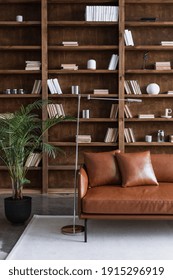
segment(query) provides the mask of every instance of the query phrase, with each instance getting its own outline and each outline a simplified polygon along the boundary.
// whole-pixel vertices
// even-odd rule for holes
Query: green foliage
[[[21,106],[21,108],[13,114],[9,114],[3,118],[0,118],[0,157],[1,159],[7,167],[12,182],[13,196],[16,199],[22,199],[22,191],[24,184],[29,183],[29,181],[26,177],[27,172],[28,168],[25,164],[28,157],[32,152],[37,151],[43,152],[48,154],[48,156],[55,157],[60,150],[59,148],[44,142],[43,141],[43,137],[46,131],[53,126],[61,122],[66,120],[70,120],[75,119],[68,116],[66,117],[61,116],[57,118],[47,119],[43,121],[40,117],[38,113],[41,113],[42,106],[46,106],[46,102],[40,100],[26,106],[27,107]]]

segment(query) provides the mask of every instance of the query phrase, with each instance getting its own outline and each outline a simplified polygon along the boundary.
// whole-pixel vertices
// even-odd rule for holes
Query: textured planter
[[[31,210],[32,198],[28,196],[24,196],[23,199],[19,200],[15,200],[11,197],[8,197],[4,199],[4,205],[5,213],[7,220],[11,222],[11,223],[18,224],[24,223],[27,221],[31,214]]]

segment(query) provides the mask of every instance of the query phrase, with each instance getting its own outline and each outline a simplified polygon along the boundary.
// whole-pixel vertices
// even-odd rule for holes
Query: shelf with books
[[[50,45],[52,46],[48,46],[48,50],[57,51],[75,51],[73,52],[78,51],[76,52],[81,51],[100,51],[109,50],[114,51],[118,50],[118,46],[112,45],[86,45],[70,46],[64,46]]]

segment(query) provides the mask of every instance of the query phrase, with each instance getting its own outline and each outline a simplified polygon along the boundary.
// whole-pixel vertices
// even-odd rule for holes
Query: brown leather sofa
[[[121,153],[117,150],[103,153],[85,153],[84,158],[85,165],[80,168],[78,190],[78,210],[79,218],[85,220],[85,235],[84,233],[85,242],[87,242],[87,220],[90,219],[160,219],[173,219],[173,154],[150,154],[150,152],[130,153]]]

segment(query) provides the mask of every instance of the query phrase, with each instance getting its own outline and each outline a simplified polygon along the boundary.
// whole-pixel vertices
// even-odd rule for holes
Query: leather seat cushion
[[[128,188],[123,188],[119,185],[120,186],[104,186],[96,187],[88,189],[87,193],[82,200],[82,212],[90,214],[173,214],[173,183],[160,183],[159,186],[139,186]]]
[[[152,164],[157,180],[163,182],[173,182],[173,154],[151,154],[151,160]]]

